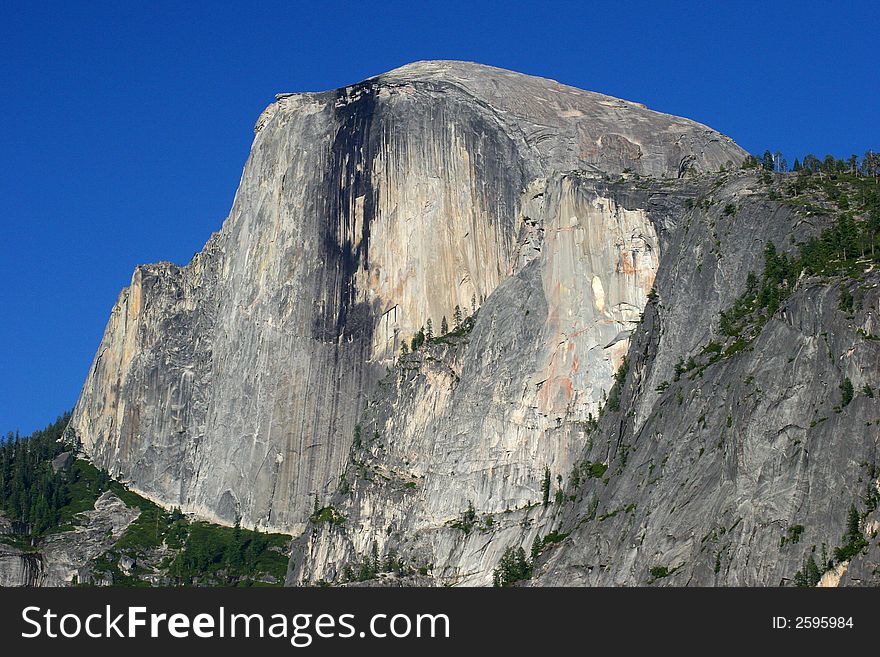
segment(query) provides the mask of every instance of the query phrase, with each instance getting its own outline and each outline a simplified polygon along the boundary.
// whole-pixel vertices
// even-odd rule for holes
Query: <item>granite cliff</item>
[[[571,173],[554,176],[524,206],[545,234],[537,254],[497,288],[464,329],[402,358],[363,413],[359,440],[336,492],[294,545],[288,583],[357,581],[376,570],[371,554],[393,555],[377,567],[404,575],[420,572],[427,582],[448,585],[489,585],[507,550],[523,548],[532,557],[527,582],[536,585],[791,585],[808,558],[827,566],[846,532],[848,508],[856,505],[869,550],[842,567],[843,583],[878,584],[878,468],[880,407],[874,393],[880,383],[877,332],[880,278],[871,264],[856,278],[802,276],[785,302],[748,340],[725,337],[719,319],[749,284],[748,271],[761,272],[766,243],[790,245],[795,234],[803,240],[832,224],[828,207],[795,205],[778,199],[786,179],[739,171],[673,181],[622,178],[612,181]],[[584,226],[601,226],[600,235],[614,234],[597,209],[621,223],[639,210],[654,228],[633,257],[632,242],[617,238],[618,253],[603,261]],[[560,237],[588,246],[576,258],[590,265],[575,288],[559,271]],[[596,310],[630,306],[634,314],[618,318]],[[848,309],[840,307],[847,290],[859,299]],[[846,380],[857,392],[845,401],[840,390]],[[653,284],[649,299],[638,283],[640,275]]]
[[[847,522],[846,508],[876,487],[879,408],[875,397],[860,393],[841,407],[837,397],[842,379],[865,391],[878,388],[877,317],[877,273],[868,265],[857,282],[805,275],[747,344],[719,338],[719,317],[749,286],[748,272],[761,272],[767,242],[786,252],[834,223],[835,205],[817,192],[799,205],[785,198],[786,177],[738,169],[747,154],[728,138],[702,125],[627,102],[517,73],[461,62],[418,62],[337,91],[280,95],[258,118],[254,142],[230,216],[186,267],[163,263],[139,267],[115,307],[67,431],[93,462],[150,500],[214,521],[293,533],[288,584],[386,579],[406,584],[488,585],[510,551],[531,549],[528,584],[776,584],[789,582],[804,565],[805,547],[836,546]],[[872,545],[837,575],[842,584],[876,579],[877,546]],[[872,541],[879,521],[869,509],[860,526]],[[843,315],[838,300],[845,286],[859,301]]]
[[[291,531],[301,530],[316,496],[328,495],[341,474],[361,408],[401,347],[430,317],[436,326],[456,308],[483,302],[509,274],[516,257],[523,189],[559,170],[623,171],[671,179],[741,160],[743,152],[727,138],[694,122],[653,112],[636,104],[489,67],[455,62],[420,62],[334,92],[282,94],[258,119],[253,146],[229,217],[200,253],[185,268],[166,263],[139,267],[116,304],[70,425],[93,461],[149,498],[219,521]],[[644,296],[651,283],[642,275],[631,282]],[[634,215],[614,235],[645,221]],[[563,270],[572,254],[560,254]],[[619,308],[620,319],[634,310]]]

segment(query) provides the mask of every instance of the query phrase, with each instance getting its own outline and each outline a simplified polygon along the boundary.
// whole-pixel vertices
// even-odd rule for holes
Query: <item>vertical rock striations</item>
[[[345,522],[318,523],[295,543],[288,581],[293,584],[318,580],[339,581],[376,547],[380,554],[397,553],[407,562],[429,570],[443,584],[487,584],[504,549],[543,527],[548,534],[553,515],[542,503],[544,472],[552,472],[550,497],[555,499],[556,476],[569,474],[586,442],[584,431],[600,414],[651,289],[669,229],[684,212],[682,196],[695,197],[701,183],[684,181],[671,192],[655,181],[609,183],[600,177],[571,173],[553,175],[545,182],[533,184],[525,194],[519,259],[516,272],[499,286],[463,329],[431,342],[416,353],[401,358],[394,372],[383,380],[361,420],[359,437],[336,495],[326,501]]]
[[[673,179],[740,161],[744,153],[727,138],[697,123],[647,110],[640,105],[493,68],[457,62],[420,62],[333,92],[282,95],[258,118],[253,146],[229,218],[185,268],[166,263],[139,267],[115,306],[70,425],[92,460],[148,497],[218,521],[296,532],[304,527],[316,495],[327,500],[346,466],[355,425],[403,343],[431,318],[435,328],[459,306],[466,311],[486,300],[466,351],[507,325],[527,294],[530,318],[504,349],[459,356],[460,391],[444,393],[431,417],[440,418],[446,403],[454,423],[417,438],[419,414],[406,418],[414,445],[433,444],[444,467],[458,457],[461,464],[431,479],[424,498],[435,521],[449,517],[449,505],[480,498],[494,509],[534,499],[533,473],[548,463],[556,470],[567,467],[573,449],[565,444],[546,450],[544,429],[562,416],[583,419],[596,412],[650,288],[664,246],[648,200],[635,204],[592,188],[560,171],[630,172]],[[468,401],[467,386],[493,391],[499,402],[483,406]],[[530,207],[542,206],[540,219],[519,225]],[[491,460],[503,478],[475,474]],[[461,438],[468,431],[480,445],[475,451]],[[479,325],[493,315],[497,325]],[[513,362],[521,353],[530,363]]]

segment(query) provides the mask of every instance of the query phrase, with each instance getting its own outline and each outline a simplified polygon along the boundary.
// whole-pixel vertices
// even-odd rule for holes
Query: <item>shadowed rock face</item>
[[[487,585],[505,547],[523,545],[525,534],[551,531],[539,518],[545,467],[555,475],[570,472],[586,442],[584,426],[599,414],[644,308],[671,230],[685,212],[684,201],[709,186],[706,181],[683,181],[669,189],[660,181],[610,183],[600,177],[571,172],[531,185],[524,195],[521,237],[517,245],[520,256],[514,275],[502,282],[476,314],[473,329],[463,336],[451,336],[400,360],[394,372],[382,381],[360,421],[364,446],[354,449],[338,491],[328,502],[347,519],[344,525],[321,524],[295,541],[288,582],[292,584],[319,580],[338,581],[347,566],[356,566],[375,544],[382,555],[392,550],[411,564],[430,567],[436,581],[444,584]],[[470,504],[477,514],[475,528],[467,532],[456,526]]]
[[[400,347],[430,318],[435,328],[459,306],[481,305],[511,275],[534,296],[533,323],[524,336],[535,349],[526,364],[510,362],[510,379],[490,381],[498,396],[511,395],[511,407],[485,423],[529,422],[541,430],[571,408],[579,419],[596,410],[657,270],[663,239],[648,203],[634,204],[578,186],[577,194],[560,188],[578,184],[558,171],[633,172],[668,179],[714,170],[745,155],[731,140],[695,122],[653,112],[639,105],[494,68],[457,62],[419,62],[334,92],[283,94],[258,118],[253,145],[229,218],[185,268],[166,263],[138,267],[114,308],[70,424],[90,458],[146,496],[217,521],[296,532],[303,527],[316,495],[328,498],[345,467],[355,424]],[[572,450],[543,455],[534,435],[503,466],[517,472],[509,489],[494,483],[497,502],[526,500],[534,471],[547,459],[562,468]],[[502,451],[521,438],[488,424],[477,427]],[[438,518],[452,512],[446,506],[433,509]],[[545,210],[541,194],[559,205]],[[540,214],[530,223],[529,206]],[[529,387],[526,396],[510,387]]]
[[[693,213],[677,233],[657,278],[658,301],[649,305],[630,352],[631,368],[621,401],[622,413],[607,415],[582,455],[610,464],[608,482],[590,480],[579,491],[577,501],[558,513],[551,522],[571,537],[545,555],[534,583],[541,585],[788,585],[810,553],[820,563],[823,544],[830,555],[841,542],[850,505],[861,506],[867,490],[877,487],[880,404],[873,393],[859,395],[841,409],[839,385],[848,377],[857,389],[880,384],[880,344],[868,337],[877,332],[880,280],[876,271],[865,273],[858,287],[863,295],[860,306],[851,316],[839,308],[841,285],[852,286],[852,281],[805,279],[750,347],[714,365],[675,377],[673,366],[707,345],[720,312],[743,290],[746,272],[761,270],[759,245],[769,240],[783,246],[819,230],[825,221],[771,200],[751,176],[741,174],[713,194],[719,204]],[[880,584],[876,539],[878,525],[876,510],[862,524],[871,549],[840,568],[830,584]],[[739,209],[734,216],[724,216],[720,209],[735,199]],[[654,567],[669,571],[661,580],[651,575]]]
[[[381,555],[395,554],[440,585],[487,585],[506,548],[530,548],[536,538],[557,537],[539,554],[530,584],[561,586],[618,585],[788,585],[811,553],[820,564],[823,544],[831,555],[845,531],[847,510],[876,488],[880,447],[880,368],[878,271],[869,269],[859,280],[804,278],[751,345],[712,364],[676,376],[676,364],[697,355],[718,335],[719,314],[743,292],[749,271],[761,272],[764,246],[770,240],[782,251],[820,231],[831,218],[782,201],[755,173],[738,172],[673,181],[624,178],[614,182],[577,173],[556,175],[525,193],[519,267],[480,307],[470,333],[434,343],[403,359],[378,388],[362,417],[363,446],[354,449],[336,493],[328,501],[345,523],[319,522],[294,541],[287,583],[345,580],[375,550]],[[823,578],[823,585],[879,585],[877,509],[861,523],[869,548]],[[588,415],[612,392],[612,372],[626,352],[629,374],[595,426]],[[859,290],[860,302],[851,314],[840,309],[841,285]],[[846,377],[859,393],[842,409],[839,386]],[[581,469],[578,484],[570,478],[574,464],[600,464],[599,470]],[[548,505],[542,503],[545,466],[551,473]],[[644,288],[653,285],[656,293],[648,304]]]

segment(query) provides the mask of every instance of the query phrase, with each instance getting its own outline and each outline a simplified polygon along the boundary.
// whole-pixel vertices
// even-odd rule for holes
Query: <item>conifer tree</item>
[[[545,467],[544,477],[542,484],[542,488],[543,506],[547,507],[549,503],[549,499],[551,482],[551,475],[549,467]]]
[[[533,566],[543,547],[543,542],[540,537],[536,535],[533,541],[530,554]]]
[[[852,401],[854,393],[853,385],[850,379],[847,376],[840,385],[839,387],[841,391],[841,406],[845,407]]]

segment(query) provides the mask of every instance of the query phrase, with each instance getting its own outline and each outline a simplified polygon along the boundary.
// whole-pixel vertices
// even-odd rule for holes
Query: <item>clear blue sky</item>
[[[873,2],[585,2],[559,3],[410,2],[236,2],[189,2],[4,2],[0,10],[0,158],[0,309],[0,431],[20,429],[23,433],[44,425],[75,403],[114,301],[137,264],[161,259],[186,263],[227,214],[250,146],[254,121],[276,92],[333,89],[417,59],[464,59],[549,77],[580,87],[646,103],[651,108],[690,117],[726,133],[750,151],[781,150],[792,160],[806,152],[844,156],[879,148],[877,45],[880,12]]]

